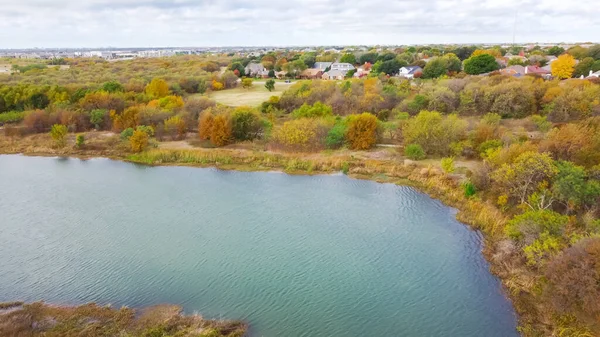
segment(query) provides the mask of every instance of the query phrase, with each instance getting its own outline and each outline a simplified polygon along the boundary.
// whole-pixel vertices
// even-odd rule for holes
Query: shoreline
[[[223,149],[153,149],[139,154],[101,155],[78,150],[58,153],[45,151],[6,153],[0,149],[0,155],[19,155],[35,157],[65,157],[85,160],[99,158],[149,166],[173,166],[207,168],[214,168],[222,170],[246,172],[270,172],[297,175],[329,175],[339,173],[344,174],[351,178],[411,187],[449,207],[456,209],[455,218],[470,229],[479,232],[481,236],[482,254],[488,264],[490,273],[499,279],[504,296],[510,302],[517,320],[518,333],[525,322],[540,322],[526,311],[519,310],[518,303],[527,303],[521,292],[510,291],[510,272],[505,265],[498,263],[494,258],[497,253],[497,243],[502,240],[501,230],[507,218],[494,206],[480,199],[464,197],[459,181],[456,177],[450,177],[434,168],[418,165],[418,162],[407,165],[386,160],[361,160],[349,158],[312,158],[309,153],[302,156],[281,153],[255,152],[249,153]]]

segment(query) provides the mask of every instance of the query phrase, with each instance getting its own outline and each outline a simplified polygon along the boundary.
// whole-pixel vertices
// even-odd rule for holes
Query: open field
[[[252,106],[257,106],[268,99],[272,96],[280,96],[288,87],[292,85],[291,83],[276,82],[274,91],[270,92],[264,87],[265,81],[256,81],[251,88],[247,89],[241,88],[228,89],[220,91],[216,91],[209,94],[209,97],[219,103],[230,106],[241,106],[245,105]]]

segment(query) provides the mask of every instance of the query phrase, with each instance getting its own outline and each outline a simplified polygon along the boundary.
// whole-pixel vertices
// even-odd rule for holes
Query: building
[[[329,72],[323,73],[321,78],[325,80],[342,80],[345,78],[346,72],[347,71],[337,70],[330,70]]]
[[[323,71],[319,69],[307,69],[303,71],[302,71],[300,75],[300,78],[305,79],[318,79],[322,77],[323,73]]]
[[[313,67],[314,69],[318,69],[324,71],[332,65],[332,62],[316,62]]]
[[[600,71],[593,72],[591,69],[590,72],[587,78],[600,78]]]
[[[401,68],[400,68],[398,77],[413,79],[416,73],[422,73],[423,69],[419,66],[406,66]]]
[[[253,77],[268,77],[268,71],[262,64],[258,63],[250,63],[245,67],[244,71],[246,75],[246,76]]]
[[[351,64],[349,63],[344,63],[334,62],[336,63],[332,63],[330,69],[333,70],[338,70],[346,72],[352,70],[356,68]]]

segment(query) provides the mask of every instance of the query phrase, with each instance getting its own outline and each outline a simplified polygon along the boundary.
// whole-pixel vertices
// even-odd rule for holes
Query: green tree
[[[325,141],[326,148],[335,149],[341,147],[344,143],[345,139],[345,135],[347,131],[347,124],[340,120],[328,131]]]
[[[124,90],[123,86],[119,82],[115,81],[108,81],[110,82],[106,82],[103,84],[101,89],[104,91],[112,93],[119,92],[123,92]]]
[[[448,66],[446,60],[441,57],[435,57],[428,62],[423,70],[423,78],[429,79],[433,78],[437,78],[448,73]]]
[[[583,207],[592,206],[597,204],[600,197],[600,181],[592,179],[588,179],[585,169],[570,162],[566,161],[558,161],[556,164],[558,170],[552,186],[552,191],[555,198],[565,206],[568,212]]]
[[[265,88],[270,92],[272,92],[275,88],[275,80],[271,79],[268,79],[265,84]]]
[[[418,144],[410,144],[405,147],[404,153],[409,159],[416,160],[420,160],[425,158],[426,154],[422,147]]]
[[[76,137],[76,141],[75,146],[78,148],[82,148],[85,144],[85,138],[83,134],[78,134]]]
[[[376,62],[377,62],[378,56],[379,56],[378,53],[367,53],[362,55],[361,55],[359,59],[360,64],[368,63],[373,64]]]
[[[473,56],[464,61],[464,69],[467,74],[476,75],[491,72],[499,69],[499,65],[496,61],[495,57],[491,55],[487,54],[481,54],[476,56]]]
[[[572,76],[576,78],[582,76],[588,76],[594,64],[595,60],[591,57],[587,57],[582,60],[575,66],[574,71]]]
[[[244,106],[235,109],[231,116],[232,128],[232,135],[234,139],[241,141],[252,140],[258,138],[262,132],[263,124],[256,110],[250,107]]]
[[[403,63],[395,59],[391,59],[393,60],[388,60],[381,63],[378,69],[378,73],[383,73],[391,76],[396,74],[399,72],[400,68],[407,65],[406,63]],[[380,62],[379,60],[376,64]],[[375,68],[374,66],[372,69]]]
[[[239,71],[238,72],[240,78],[241,77],[245,76],[245,67],[239,62],[235,62],[230,65],[229,70],[233,71],[235,74],[235,70]]]
[[[561,47],[557,46],[553,46],[548,50],[548,54],[551,55],[555,56],[557,57],[565,52],[565,49]]]
[[[242,87],[246,89],[252,88],[253,82],[252,78],[245,78],[243,79],[242,80]]]
[[[458,72],[462,71],[462,62],[455,54],[451,53],[447,53],[441,58],[446,62],[447,70],[447,71],[452,72],[458,73]]]
[[[68,131],[67,127],[65,125],[59,124],[54,124],[51,129],[50,134],[50,135],[55,142],[57,146],[63,148],[66,144],[66,138]]]
[[[356,63],[356,59],[355,55],[350,53],[346,53],[340,58],[340,62],[343,63],[357,64]]]
[[[305,103],[297,109],[292,112],[292,116],[297,119],[300,118],[313,118],[329,116],[333,115],[333,111],[331,106],[324,104],[320,102],[317,102],[313,105],[309,105]]]
[[[45,93],[36,93],[32,95],[31,95],[29,99],[30,104],[33,109],[43,109],[47,107],[49,105],[50,101]]]
[[[465,121],[459,119],[456,115],[442,116],[439,112],[422,110],[416,117],[409,119],[403,129],[404,140],[406,144],[410,144],[414,143],[419,145],[424,149],[427,154],[438,154],[443,155],[449,153],[450,149],[450,144],[458,140],[465,135],[465,131],[467,126]]]

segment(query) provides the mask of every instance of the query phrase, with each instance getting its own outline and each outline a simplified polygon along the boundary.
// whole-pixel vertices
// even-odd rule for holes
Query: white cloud
[[[532,42],[591,41],[600,36],[600,20],[596,19],[600,12],[594,0],[579,0],[576,5],[560,0],[375,0],[368,1],[350,0],[167,0],[20,0],[0,0],[0,48],[49,47],[157,46],[285,45],[459,43],[480,42],[508,42],[512,40],[514,19],[517,12],[517,42]]]

